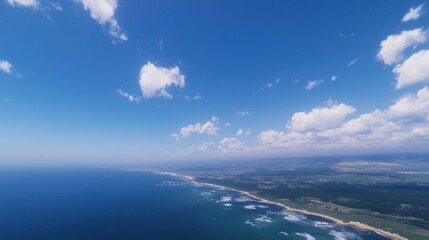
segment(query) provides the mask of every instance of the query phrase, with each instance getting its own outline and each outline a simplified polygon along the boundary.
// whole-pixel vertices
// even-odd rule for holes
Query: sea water
[[[237,192],[197,185],[184,178],[138,171],[101,169],[44,169],[2,168],[0,172],[0,240],[26,239],[33,240],[78,240],[90,239],[111,240],[115,239],[138,240],[257,240],[283,239],[310,240],[338,240],[349,239],[378,240],[389,239],[376,233],[338,225],[326,219],[287,211],[278,206],[263,203]]]

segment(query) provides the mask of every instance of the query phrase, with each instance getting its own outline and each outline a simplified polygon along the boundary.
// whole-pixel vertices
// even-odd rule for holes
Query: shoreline
[[[347,222],[327,215],[300,209],[290,207],[282,203],[265,199],[261,197],[255,195],[249,192],[219,185],[210,183],[199,182],[195,180],[195,177],[188,175],[181,174],[172,172],[166,172],[155,170],[140,170],[136,169],[128,171],[136,171],[149,172],[163,175],[167,175],[177,177],[184,178],[192,183],[197,185],[210,187],[215,188],[221,190],[225,190],[234,191],[255,199],[260,202],[278,206],[288,211],[297,212],[307,215],[317,216],[331,221],[339,225],[352,226],[364,230],[372,231],[383,236],[398,240],[408,240],[408,239],[398,234],[387,231],[370,226],[364,223],[353,221]]]

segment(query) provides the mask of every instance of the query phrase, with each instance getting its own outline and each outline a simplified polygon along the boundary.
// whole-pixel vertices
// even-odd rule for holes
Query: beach
[[[158,174],[163,174],[186,179],[192,183],[196,185],[211,187],[216,189],[234,191],[255,199],[262,203],[276,205],[288,211],[296,212],[301,213],[307,215],[317,216],[331,221],[339,225],[352,226],[364,230],[372,231],[383,236],[394,239],[401,240],[408,240],[408,239],[398,234],[387,231],[370,226],[364,223],[354,221],[346,222],[336,218],[323,214],[313,212],[306,210],[301,209],[293,208],[281,203],[263,198],[248,192],[232,188],[210,183],[199,182],[195,180],[195,177],[188,175],[178,173],[170,172],[166,172],[155,170],[148,170],[131,170],[136,171],[150,172]]]

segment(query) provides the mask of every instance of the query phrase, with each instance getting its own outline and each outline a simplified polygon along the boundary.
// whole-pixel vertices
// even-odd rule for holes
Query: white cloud
[[[402,63],[396,66],[393,71],[396,75],[397,84],[396,87],[398,89],[411,85],[422,82],[429,82],[429,50],[422,50],[416,53],[415,53],[409,58]]]
[[[219,119],[216,117],[212,117],[210,120],[203,124],[201,123],[191,124],[185,127],[180,128],[180,136],[183,138],[189,137],[189,136],[194,133],[201,134],[213,135],[211,136],[217,135],[217,134],[219,130],[218,123],[219,125]],[[179,134],[173,134],[169,135],[172,137],[178,139],[179,135]]]
[[[198,93],[193,97],[191,98],[189,95],[185,95],[184,98],[187,102],[188,101],[192,99],[197,101],[202,99],[202,96]]]
[[[114,18],[115,11],[118,5],[116,0],[79,0],[83,5],[85,10],[89,11],[92,18],[99,22],[100,24],[104,24]]]
[[[115,17],[115,12],[118,5],[117,0],[79,0],[83,5],[84,9],[90,12],[91,17],[97,21],[101,25],[108,25],[108,32],[115,40],[120,41],[125,41],[129,39],[126,34],[122,32],[121,28],[118,23]]]
[[[39,2],[36,0],[7,0],[8,3],[13,6],[25,7],[29,7],[36,8],[39,6]]]
[[[337,77],[338,76],[334,75],[331,77],[331,81],[336,81]]]
[[[42,0],[42,3],[38,0],[6,0],[12,7],[16,7],[15,6],[23,8],[29,8],[42,12],[44,16],[48,18],[51,21],[53,21],[52,17],[50,16],[50,12],[55,11],[62,11],[62,9],[61,5],[57,2],[46,2]]]
[[[249,111],[239,111],[238,114],[240,116],[244,116],[242,117],[247,116],[250,114]]]
[[[352,60],[348,63],[348,65],[346,66],[350,67],[355,64],[356,64],[359,59],[360,58],[356,58]]]
[[[195,100],[201,100],[202,98],[202,96],[198,93],[192,98]]]
[[[339,104],[335,105],[337,109],[342,105],[343,110],[334,111],[326,109],[324,114],[318,113],[318,118],[309,113],[321,112],[320,109],[306,113],[299,119],[291,119],[297,121],[298,129],[290,127],[288,131],[267,130],[259,134],[258,138],[261,144],[260,148],[264,150],[276,148],[283,151],[287,150],[290,151],[298,149],[303,151],[312,150],[325,150],[329,151],[357,149],[381,149],[385,148],[398,149],[402,147],[409,149],[423,146],[427,149],[429,138],[429,87],[424,87],[415,94],[411,94],[401,97],[393,104],[384,110],[377,109],[368,113],[364,113],[353,119],[346,120],[345,115],[354,112],[354,108],[344,104]],[[321,121],[321,124],[316,123],[317,120]],[[323,124],[325,120],[328,124]],[[304,120],[308,118],[311,120]]]
[[[403,18],[402,20],[403,22],[407,22],[411,20],[416,20],[421,16],[423,7],[423,4],[422,4],[415,8],[411,7],[409,10]]]
[[[199,152],[206,152],[210,146],[214,145],[214,143],[212,142],[205,142],[207,141],[204,142],[200,144],[196,145],[195,150]]]
[[[117,92],[117,93],[126,98],[130,101],[133,102],[139,103],[142,99],[142,97],[140,96],[131,94],[122,90],[123,89],[119,89],[115,91]]]
[[[342,103],[340,104],[332,104],[329,106],[321,108],[315,108],[308,112],[298,112],[293,114],[289,127],[292,131],[299,132],[304,132],[311,131],[328,129],[338,127],[346,117],[348,115],[355,112],[357,110],[353,107]]]
[[[167,90],[169,87],[174,86],[181,88],[185,87],[185,76],[180,73],[180,69],[177,66],[170,68],[159,67],[149,62],[143,66],[140,71],[140,78],[139,82],[143,97],[145,98],[162,97],[171,99],[172,96]]]
[[[278,77],[274,82],[270,82],[266,84],[262,87],[259,89],[263,90],[267,88],[272,88],[281,81],[280,80]]]
[[[249,135],[251,134],[251,130],[250,128],[246,131],[244,131],[244,130],[240,128],[240,129],[237,130],[236,135],[238,137],[240,137],[244,135]]]
[[[4,73],[11,74],[13,69],[13,66],[10,64],[11,63],[5,60],[0,60],[0,70],[4,72]]]
[[[323,81],[325,80],[319,80],[315,79],[317,80],[309,81],[305,87],[306,90],[311,90],[317,86],[325,82]]]
[[[57,11],[61,11],[63,10],[61,5],[57,2],[52,2],[49,7],[49,8]]]
[[[127,35],[126,34],[122,32],[121,28],[117,22],[117,20],[115,19],[113,19],[109,21],[110,26],[109,27],[109,31],[108,31],[111,36],[116,40],[123,41],[127,41],[128,39]]]
[[[200,153],[204,153],[208,151],[210,147],[215,145],[215,143],[214,142],[210,142],[204,141],[204,142],[200,144],[196,144],[189,147],[185,151],[181,151],[182,153],[189,154]]]
[[[399,119],[403,120],[410,119],[413,121],[424,121],[428,119],[429,113],[429,87],[426,86],[418,91],[416,95],[410,94],[412,95],[407,95],[399,99],[395,104],[391,105],[385,113],[386,114],[386,118],[391,119]]]
[[[226,137],[221,140],[219,145],[218,148],[219,149],[223,152],[237,152],[245,150],[246,148],[243,142],[239,139],[235,138],[230,138]]]
[[[176,140],[176,141],[180,139],[180,135],[176,133],[172,133],[171,135],[170,133],[170,137]]]
[[[263,131],[258,137],[260,141],[264,144],[274,145],[279,143],[283,143],[285,140],[285,133],[281,131],[281,132],[273,130],[266,130],[268,131]]]
[[[246,132],[245,134],[248,135],[252,134],[251,133],[251,129],[249,128]]]
[[[326,136],[330,136],[341,133],[341,134],[350,135],[368,134],[375,128],[385,125],[387,122],[383,119],[382,114],[379,110],[375,110],[374,112],[360,115],[360,116],[349,121],[343,124],[340,128],[332,129],[332,131],[325,131],[324,134]]]
[[[381,47],[379,52],[377,58],[383,62],[388,65],[392,65],[399,62],[404,59],[403,53],[407,48],[411,47],[415,47],[427,41],[428,31],[426,31],[421,28],[418,28],[413,30],[403,31],[399,34],[395,35],[389,35],[386,39],[382,41],[380,45]]]

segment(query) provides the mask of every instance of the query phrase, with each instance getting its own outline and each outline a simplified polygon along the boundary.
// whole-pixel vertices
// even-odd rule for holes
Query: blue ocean
[[[338,225],[322,218],[286,211],[277,206],[261,203],[241,193],[196,185],[183,178],[146,172],[125,170],[69,168],[68,169],[48,168],[2,168],[0,172],[0,240],[27,239],[32,240],[82,240],[86,239],[115,240],[123,239],[132,240],[200,240],[268,240],[272,239],[321,240],[342,240],[347,239],[380,240],[389,239],[376,233]]]

